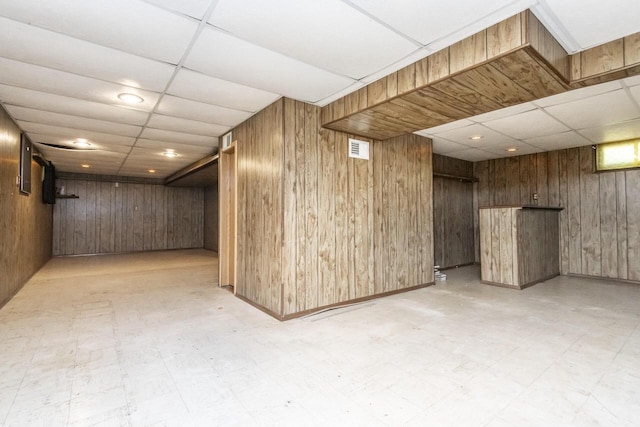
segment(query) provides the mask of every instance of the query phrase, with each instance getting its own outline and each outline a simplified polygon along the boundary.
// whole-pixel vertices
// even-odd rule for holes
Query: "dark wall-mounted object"
[[[42,184],[42,199],[43,203],[48,204],[55,204],[56,195],[55,184],[55,167],[52,162],[48,162],[44,167],[44,178]]]
[[[28,139],[24,133],[22,133],[21,137],[20,174],[20,192],[26,194],[30,194],[31,190],[31,174],[32,152],[32,142]]]

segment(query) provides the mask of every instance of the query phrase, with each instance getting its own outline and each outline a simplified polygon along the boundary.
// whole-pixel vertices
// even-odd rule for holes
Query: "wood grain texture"
[[[236,140],[237,160],[238,211],[237,236],[236,293],[274,313],[280,313],[283,302],[283,279],[282,260],[284,233],[283,224],[283,180],[284,100],[280,99],[237,127],[233,131]]]
[[[370,138],[382,140],[506,107],[546,97],[573,89],[640,74],[640,32],[569,56],[560,44],[530,11],[526,10],[426,57],[337,100],[322,108],[321,119],[322,124],[336,131],[348,132]]]
[[[20,194],[16,185],[16,177],[19,173],[20,145],[20,130],[1,106],[0,109],[0,265],[0,308],[26,283],[26,281],[52,257],[52,230],[53,226],[52,207],[42,203],[41,195],[42,168],[33,160],[31,167],[31,180],[32,186],[30,195]]]
[[[455,73],[464,69],[480,63],[487,59],[487,42],[486,31],[482,31],[453,44],[449,49],[450,60],[449,71],[451,73]]]
[[[518,288],[522,288],[537,282],[559,274],[559,248],[558,211],[541,209],[523,209],[516,207],[497,207],[493,208],[481,208],[479,213],[480,223],[481,249],[481,277],[484,282]]]
[[[204,191],[203,236],[203,248],[218,252],[219,236],[219,210],[218,185],[213,186],[205,187]],[[147,250],[146,246],[147,242],[153,244],[153,229],[152,225],[153,211],[151,211],[151,215],[145,217],[145,225],[149,224],[149,237],[145,232],[145,250]],[[153,188],[148,188],[149,191],[153,192]]]
[[[523,12],[493,25],[486,30],[487,36],[487,57],[494,57],[516,48],[525,42],[525,38],[522,29],[522,20],[525,19],[525,12]]]
[[[92,180],[67,179],[57,179],[57,187],[64,186],[68,194],[76,194],[79,199],[58,199],[53,210],[53,244],[55,256],[68,255],[110,253],[203,247],[204,190],[200,188],[165,187],[153,184],[121,183],[116,188],[114,182],[104,182]]]
[[[571,62],[570,57],[561,45],[543,25],[531,11],[527,11],[525,15],[525,23],[526,27],[525,32],[526,41],[539,53],[541,57],[557,70],[560,75],[568,82],[571,80],[571,75],[570,66]]]
[[[633,34],[628,36],[624,38],[624,62],[625,66],[629,66],[640,63],[640,32]]]
[[[434,263],[442,268],[452,267],[474,263],[474,245],[473,192],[474,186],[472,182],[434,176],[433,187],[434,259]],[[465,177],[473,177],[473,163],[440,155],[434,154],[433,159],[433,172]]]
[[[624,67],[624,46],[623,39],[618,39],[583,51],[580,56],[581,64],[581,78],[586,78],[611,71],[612,70]]]
[[[565,208],[560,214],[558,224],[560,240],[558,251],[561,273],[606,277],[625,280],[639,280],[637,256],[640,251],[640,242],[637,236],[639,217],[637,208],[640,194],[637,190],[640,178],[640,170],[633,170],[593,174],[591,146],[511,158],[518,163],[518,181],[522,194],[504,192],[503,183],[512,180],[516,169],[508,164],[498,160],[478,162],[474,165],[474,174],[478,179],[478,205],[483,206],[494,204],[519,204],[524,202],[529,191],[537,191],[540,200],[548,200],[550,206],[561,206]],[[481,222],[480,218],[475,224],[477,234]],[[482,252],[475,259],[482,259]],[[480,235],[480,244],[482,251],[482,239]]]
[[[290,210],[271,213],[286,219],[285,236],[282,252],[290,255],[282,257],[284,303],[279,312],[273,303],[268,309],[284,318],[303,312],[378,294],[433,282],[431,143],[428,139],[414,135],[391,141],[364,140],[370,143],[370,161],[348,158],[348,141],[353,135],[320,128],[321,109],[304,103],[285,99],[282,150],[284,166],[282,183],[285,187],[283,205]],[[241,295],[259,305],[264,306],[250,291]]]

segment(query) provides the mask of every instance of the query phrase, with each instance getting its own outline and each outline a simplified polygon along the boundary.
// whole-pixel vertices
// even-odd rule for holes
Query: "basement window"
[[[601,144],[596,147],[596,170],[601,171],[616,170],[634,168],[640,168],[640,140],[631,140],[627,141]]]

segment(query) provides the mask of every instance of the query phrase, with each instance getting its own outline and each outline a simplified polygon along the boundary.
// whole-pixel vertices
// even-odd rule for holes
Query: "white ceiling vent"
[[[359,159],[369,160],[369,143],[365,141],[362,141],[354,139],[349,139],[349,157]]]

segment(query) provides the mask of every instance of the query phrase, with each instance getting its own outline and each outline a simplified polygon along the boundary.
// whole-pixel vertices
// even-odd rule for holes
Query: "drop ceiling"
[[[470,0],[456,0],[445,2],[366,0],[279,0],[270,2],[254,0],[47,0],[0,0],[0,102],[49,160],[61,171],[130,176],[167,176],[217,150],[219,137],[283,95],[322,106],[383,76],[530,7],[570,54],[639,31],[640,9],[636,1],[490,0],[480,3]],[[551,97],[418,132],[433,137],[435,152],[473,161],[640,136],[640,81],[636,77]],[[89,140],[91,151],[54,148],[40,143],[69,147],[80,137]],[[117,97],[122,93],[134,93],[144,101],[129,105]],[[171,159],[161,154],[171,149],[180,155]],[[475,134],[483,136],[478,140],[468,139]],[[504,151],[512,147],[519,149],[514,153]]]

